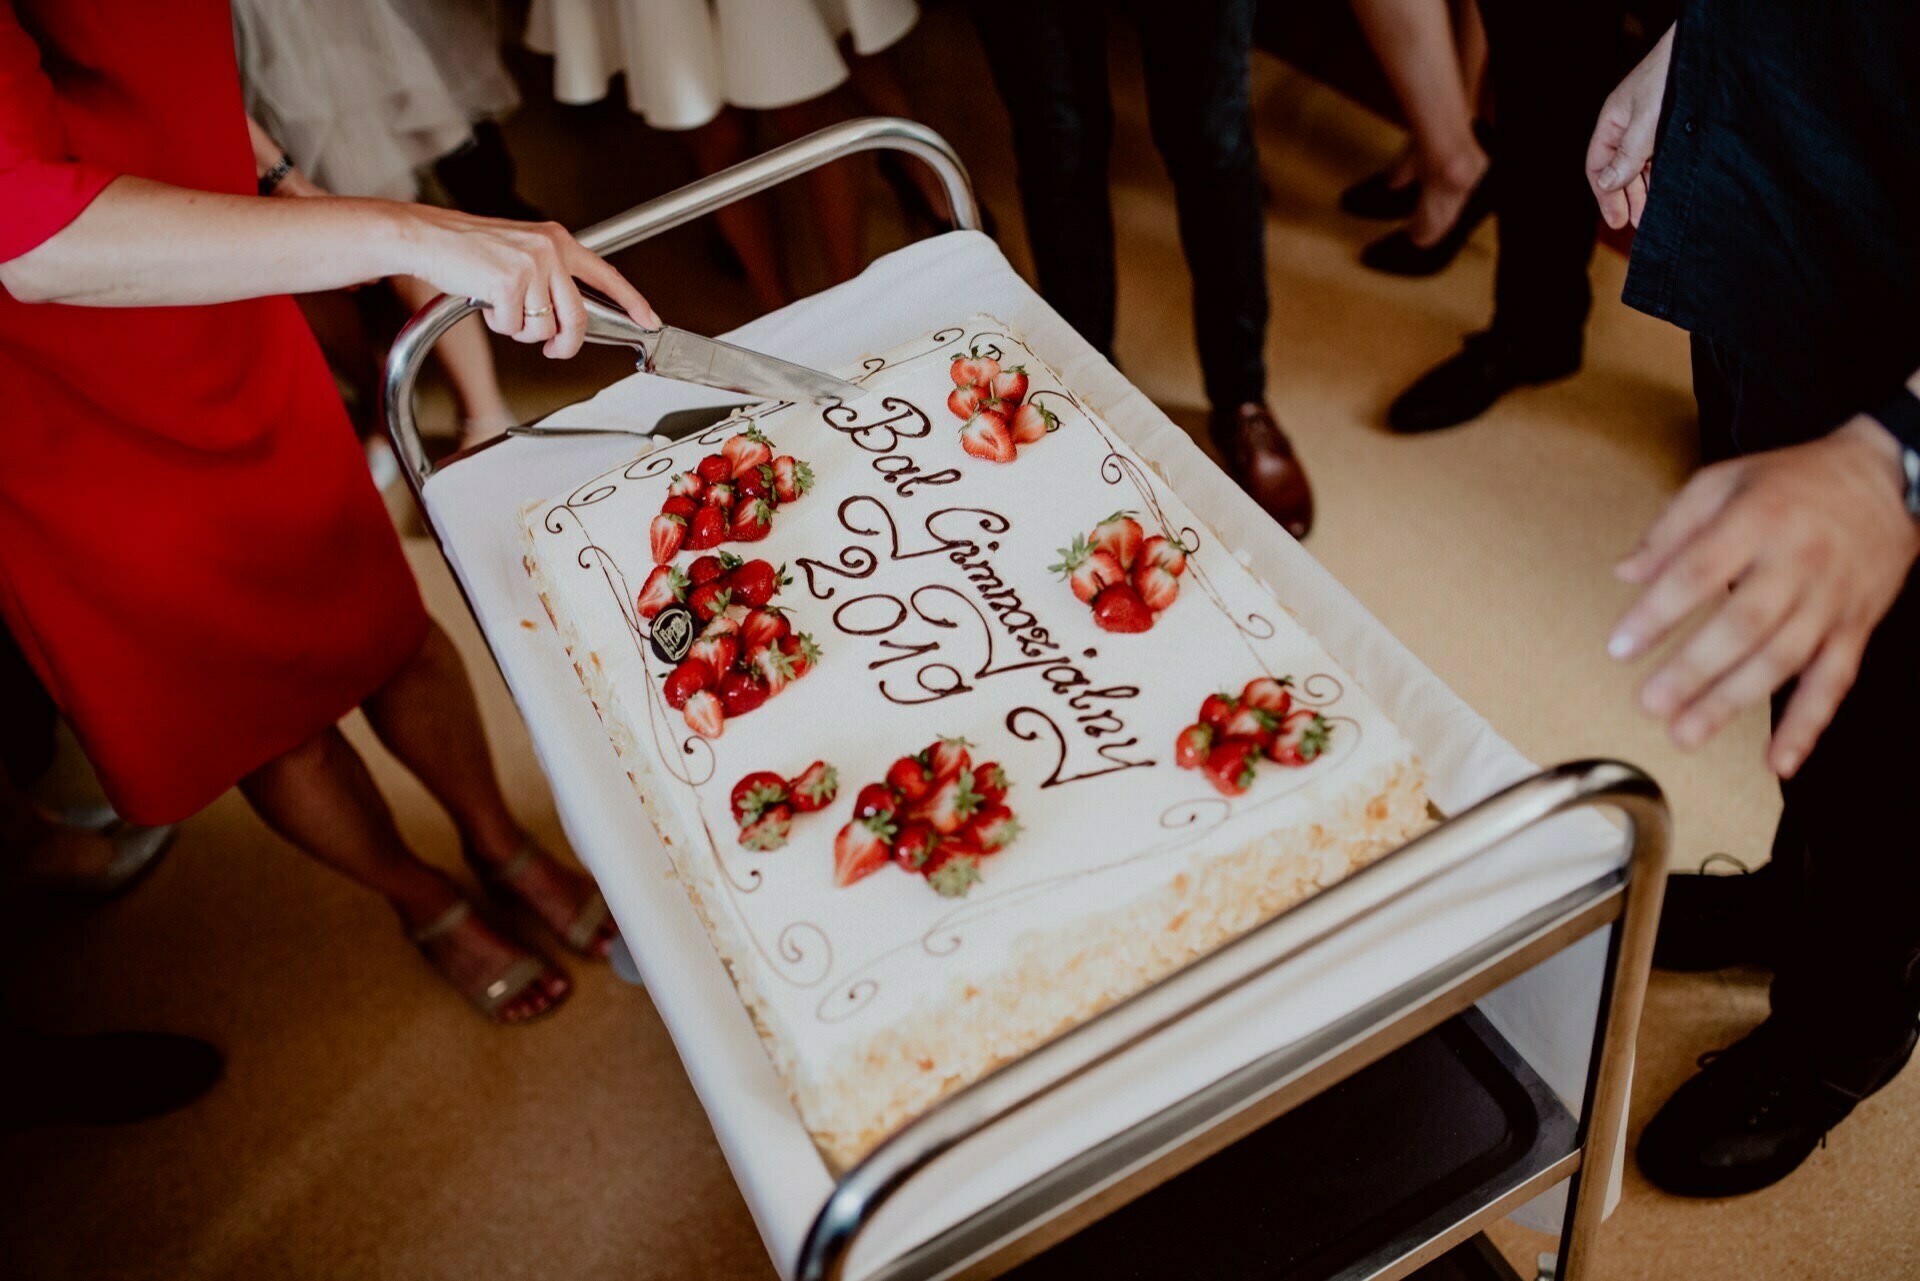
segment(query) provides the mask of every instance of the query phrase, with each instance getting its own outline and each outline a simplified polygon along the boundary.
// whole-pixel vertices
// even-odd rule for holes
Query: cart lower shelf
[[[1058,1281],[1096,1276],[1117,1281],[1184,1281],[1197,1277],[1231,1277],[1262,1281],[1320,1281],[1388,1275],[1423,1243],[1444,1241],[1450,1228],[1567,1157],[1576,1148],[1576,1119],[1484,1017],[1470,1008],[1007,1274],[1022,1281]],[[1513,1276],[1490,1269],[1498,1258],[1470,1240],[1413,1274],[1423,1279]]]

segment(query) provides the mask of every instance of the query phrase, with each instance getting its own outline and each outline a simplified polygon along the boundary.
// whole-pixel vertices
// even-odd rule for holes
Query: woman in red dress
[[[488,327],[561,358],[578,352],[585,318],[575,277],[616,296],[642,323],[658,323],[644,299],[612,268],[559,229],[378,200],[260,198],[225,0],[0,0],[0,612],[70,721],[120,812],[139,823],[177,821],[236,784],[271,827],[311,855],[389,898],[430,961],[485,1014],[512,1023],[550,1010],[569,990],[566,974],[487,928],[452,881],[407,850],[363,764],[335,726],[354,706],[454,817],[469,860],[584,954],[604,958],[614,935],[591,883],[536,848],[504,807],[464,670],[447,637],[429,619],[315,343],[289,295],[405,273],[488,304]]]

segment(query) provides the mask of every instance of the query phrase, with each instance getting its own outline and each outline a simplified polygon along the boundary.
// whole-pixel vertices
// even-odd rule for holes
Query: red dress
[[[195,307],[117,309],[23,304],[0,289],[0,613],[77,733],[118,809],[139,822],[176,821],[208,803],[245,774],[329,727],[391,676],[424,640],[428,623],[413,579],[315,341],[290,297]],[[252,195],[255,183],[226,0],[0,0],[0,263],[22,255],[63,229],[118,175],[129,174],[196,189]]]

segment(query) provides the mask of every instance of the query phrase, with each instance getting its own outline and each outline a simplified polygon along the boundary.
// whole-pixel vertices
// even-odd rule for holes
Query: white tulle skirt
[[[890,47],[913,27],[918,17],[917,0],[533,0],[526,36],[528,46],[554,58],[554,95],[560,102],[585,103],[603,99],[615,74],[625,73],[629,105],[656,129],[689,129],[708,123],[725,105],[767,110],[807,101],[837,88],[849,74],[837,42],[847,35],[857,55],[866,56]]]
[[[518,104],[518,93],[500,57],[498,20],[494,0],[235,0],[233,7],[240,66],[249,110],[312,179],[336,194],[411,199],[418,195],[417,171],[463,144],[476,120],[500,116]]]

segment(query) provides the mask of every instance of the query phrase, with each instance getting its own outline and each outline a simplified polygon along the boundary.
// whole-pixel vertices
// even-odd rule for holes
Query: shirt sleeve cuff
[[[0,174],[0,262],[10,261],[32,250],[68,226],[119,173],[84,162],[29,160]]]

